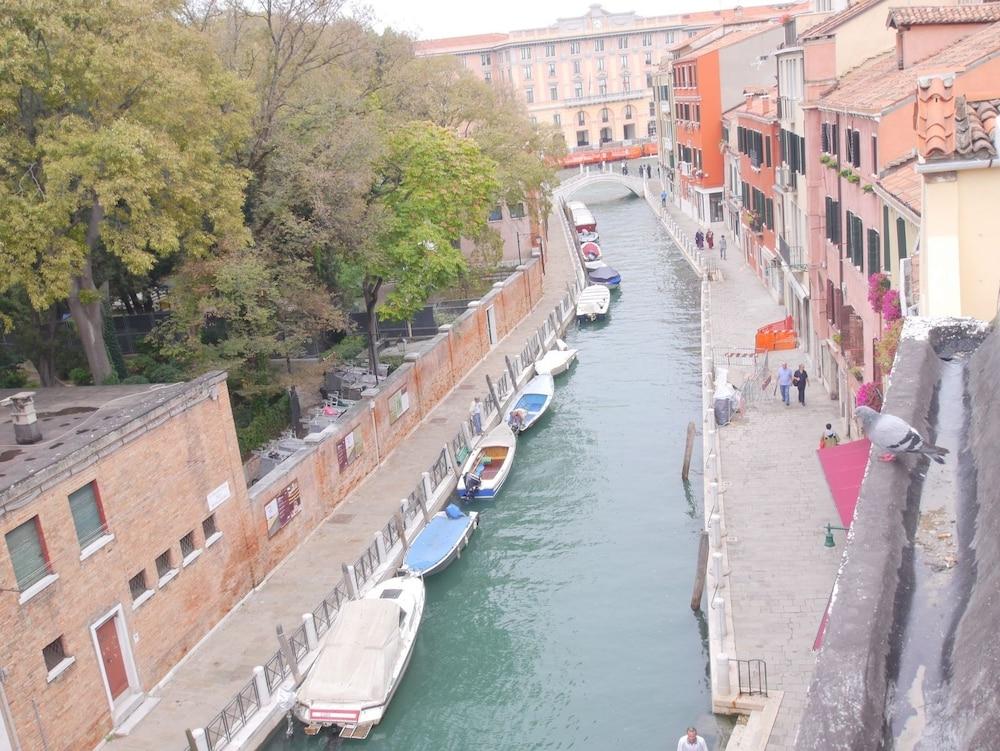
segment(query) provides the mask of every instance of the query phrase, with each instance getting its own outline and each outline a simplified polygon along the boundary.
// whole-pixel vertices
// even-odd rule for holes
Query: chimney
[[[763,94],[761,100],[762,114],[768,114],[770,110],[770,94]]]
[[[21,445],[32,444],[41,440],[42,436],[37,420],[33,400],[34,392],[20,392],[0,402],[0,404],[10,407],[14,426],[15,442]]]

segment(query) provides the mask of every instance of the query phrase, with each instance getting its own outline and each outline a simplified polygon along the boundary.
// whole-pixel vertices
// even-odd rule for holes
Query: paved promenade
[[[543,294],[529,315],[437,406],[383,462],[381,467],[348,496],[318,528],[176,668],[173,675],[150,695],[161,700],[126,737],[117,738],[107,747],[120,751],[178,751],[185,747],[185,729],[202,726],[216,714],[251,677],[254,666],[261,664],[277,650],[275,627],[280,622],[289,633],[301,624],[301,614],[311,611],[341,578],[341,564],[353,563],[399,507],[400,499],[407,496],[467,416],[471,400],[485,391],[485,375],[495,378],[505,370],[505,355],[519,355],[528,337],[538,329],[575,280],[576,270],[558,219],[551,221]]]
[[[836,575],[843,547],[842,536],[834,549],[824,547],[824,524],[840,522],[815,451],[826,422],[835,422],[836,406],[817,379],[807,387],[805,408],[797,405],[794,389],[790,408],[783,405],[779,394],[750,407],[744,417],[719,431],[728,555],[728,585],[736,658],[766,660],[768,688],[785,692],[766,747],[768,751],[792,750],[815,660],[812,648]],[[727,233],[728,260],[720,260],[717,247],[709,260],[721,270],[721,280],[711,282],[712,339],[716,347],[753,347],[757,327],[783,318],[785,314],[747,264],[737,244],[722,224],[711,225],[717,239]],[[793,370],[801,362],[812,372],[808,358],[799,350],[770,353],[771,373],[785,360]],[[671,211],[675,220],[692,238],[699,225],[678,211]]]

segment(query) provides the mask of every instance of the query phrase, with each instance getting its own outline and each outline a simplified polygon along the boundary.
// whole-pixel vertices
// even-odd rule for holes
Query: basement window
[[[168,549],[156,558],[156,565],[158,577],[158,586],[162,588],[167,584],[176,576],[178,572],[177,568],[173,565],[172,551]]]
[[[62,635],[43,648],[43,657],[48,672],[47,677],[47,682],[52,682],[70,667],[75,661],[75,657],[67,656]]]

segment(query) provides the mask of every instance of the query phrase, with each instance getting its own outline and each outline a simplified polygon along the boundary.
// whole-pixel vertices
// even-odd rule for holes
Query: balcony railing
[[[785,96],[781,96],[777,98],[777,112],[779,120],[792,120],[796,117],[798,109],[798,100]]]
[[[578,97],[561,100],[562,106],[584,106],[609,102],[613,102],[648,98],[648,91],[644,88],[639,88],[626,92],[612,92],[590,96]]]
[[[789,245],[780,235],[778,239],[779,252],[784,263],[790,270],[804,270],[807,266],[805,254],[803,246],[799,245]]]

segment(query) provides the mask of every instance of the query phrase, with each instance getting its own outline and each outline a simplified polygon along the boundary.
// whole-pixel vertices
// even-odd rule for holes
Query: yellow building
[[[699,31],[723,23],[769,17],[797,6],[785,4],[643,18],[632,12],[612,13],[594,3],[583,16],[558,19],[552,26],[518,31],[422,41],[415,44],[418,56],[455,55],[469,71],[489,82],[510,87],[520,96],[534,122],[559,127],[570,150],[614,143],[644,141],[654,137],[657,129],[651,78],[668,48]]]

